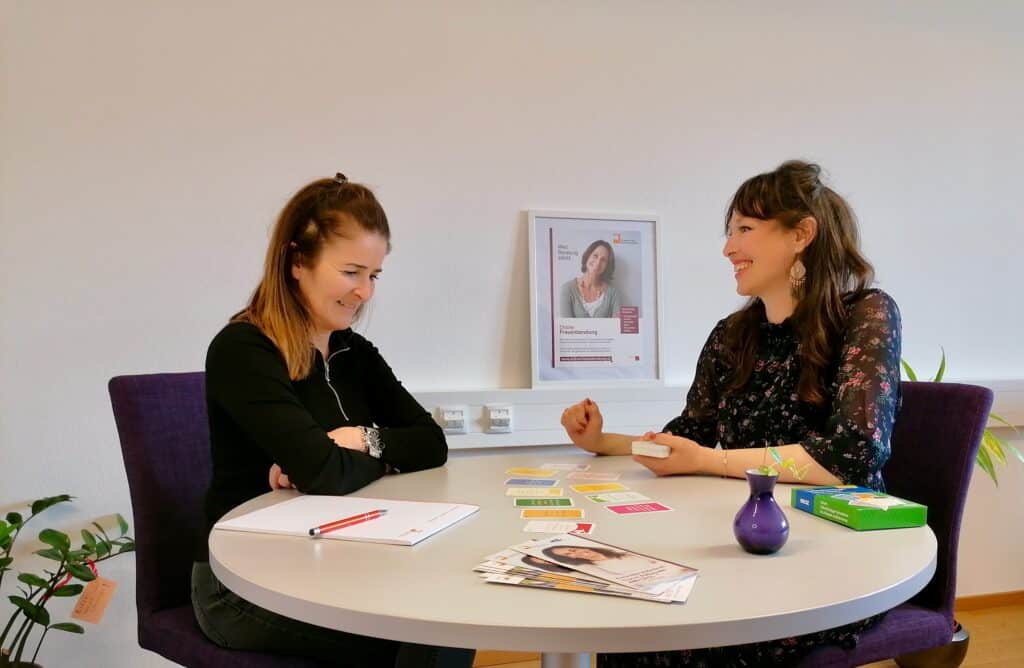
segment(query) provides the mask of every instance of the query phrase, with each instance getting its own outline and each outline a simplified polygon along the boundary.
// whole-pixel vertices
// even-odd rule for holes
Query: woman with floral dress
[[[743,478],[747,469],[761,465],[767,444],[805,473],[801,481],[814,484],[854,484],[884,491],[881,469],[889,457],[889,441],[900,400],[899,371],[901,332],[899,310],[890,295],[871,287],[873,268],[860,252],[855,217],[846,201],[821,181],[818,165],[790,160],[771,172],[752,177],[740,186],[727,210],[723,253],[733,266],[737,292],[750,298],[745,306],[716,324],[702,350],[684,410],[658,433],[642,437],[670,447],[670,456],[660,459],[636,455],[634,459],[658,475],[709,474]],[[820,644],[854,647],[860,633],[878,621],[878,616],[841,627],[787,639],[744,645],[669,652],[600,655],[598,664],[603,668],[646,666],[793,666]],[[629,455],[634,436],[603,432],[603,420],[597,404],[587,399],[564,410],[561,421],[572,441],[580,448],[599,454]],[[780,473],[782,483],[797,480],[791,470]]]

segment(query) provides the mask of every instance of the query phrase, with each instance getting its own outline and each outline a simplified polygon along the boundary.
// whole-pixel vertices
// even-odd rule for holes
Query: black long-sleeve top
[[[206,362],[206,387],[212,455],[212,478],[205,502],[207,529],[234,507],[269,490],[268,475],[271,465],[277,462],[300,492],[311,494],[348,494],[383,476],[387,464],[397,471],[408,472],[444,465],[448,448],[442,431],[427,412],[399,382],[376,348],[366,339],[350,330],[336,331],[330,337],[327,360],[314,350],[315,364],[308,378],[290,381],[284,358],[271,340],[252,324],[236,322],[225,326],[209,346]],[[383,452],[381,460],[334,443],[327,432],[343,426],[378,426]],[[208,561],[206,531],[196,552],[197,561]]]

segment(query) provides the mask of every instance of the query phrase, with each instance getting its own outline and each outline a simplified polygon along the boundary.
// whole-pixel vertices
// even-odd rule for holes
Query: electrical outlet
[[[485,420],[488,433],[509,433],[513,431],[513,408],[511,404],[488,404],[485,408]]]
[[[468,432],[468,410],[466,406],[462,405],[449,405],[439,407],[438,412],[438,422],[445,434],[464,434]]]

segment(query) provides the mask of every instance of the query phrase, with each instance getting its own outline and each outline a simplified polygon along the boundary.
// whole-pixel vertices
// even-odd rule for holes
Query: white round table
[[[846,624],[889,609],[910,598],[927,584],[935,571],[936,541],[929,527],[860,533],[789,507],[789,486],[780,485],[775,492],[792,525],[789,540],[779,553],[767,557],[746,554],[732,534],[732,519],[749,494],[744,480],[692,476],[658,478],[628,457],[595,457],[569,449],[555,451],[456,457],[440,469],[386,477],[359,491],[356,496],[479,504],[480,512],[412,547],[213,530],[209,539],[211,569],[226,586],[252,603],[298,620],[358,634],[433,645],[544,652],[544,666],[588,666],[586,653],[667,650],[749,643],[808,633]],[[591,481],[560,479],[560,485],[595,525],[594,539],[699,568],[699,578],[686,604],[666,604],[613,597],[484,583],[472,569],[484,556],[541,534],[527,534],[511,497],[505,495],[506,468],[537,466],[548,461],[592,464],[591,471],[621,473],[620,483],[674,509],[670,512],[618,516],[568,488]],[[233,510],[229,517],[293,497],[294,492],[277,491],[263,495]]]

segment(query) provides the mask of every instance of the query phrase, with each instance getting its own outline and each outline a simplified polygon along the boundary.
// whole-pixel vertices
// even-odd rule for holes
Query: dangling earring
[[[806,279],[806,267],[798,257],[792,265],[789,272],[790,282],[794,290],[798,290],[803,287]]]

